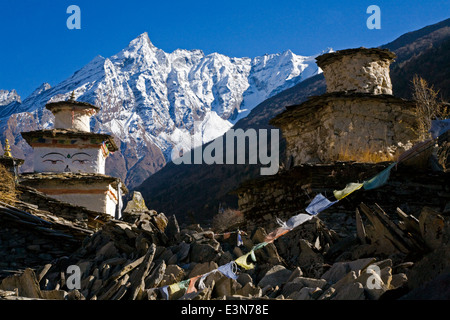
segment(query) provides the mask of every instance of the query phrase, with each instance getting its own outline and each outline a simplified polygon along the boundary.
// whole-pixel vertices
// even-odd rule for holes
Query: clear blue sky
[[[444,0],[374,0],[312,1],[290,0],[231,0],[223,1],[137,0],[108,1],[100,0],[39,0],[23,0],[19,1],[4,1],[0,6],[0,89],[16,89],[23,99],[45,81],[53,86],[70,76],[97,55],[109,57],[127,46],[129,42],[143,32],[147,32],[154,45],[169,53],[178,48],[203,50],[206,54],[217,52],[235,57],[251,57],[290,50],[297,54],[306,55],[316,54],[329,47],[336,50],[361,46],[372,47],[388,43],[403,34],[443,20],[450,17],[450,0]],[[70,30],[66,27],[67,7],[74,4],[81,8],[81,30]],[[366,27],[367,7],[374,4],[381,8],[381,30],[370,30]]]

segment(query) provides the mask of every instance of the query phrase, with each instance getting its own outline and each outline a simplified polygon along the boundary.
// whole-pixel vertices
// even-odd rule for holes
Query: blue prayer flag
[[[321,194],[318,194],[311,202],[306,209],[307,212],[312,215],[316,215],[320,212],[328,208],[334,204],[339,201],[330,202],[326,197]]]
[[[221,273],[229,278],[236,280],[238,277],[238,276],[234,271],[233,269],[237,269],[236,268],[234,261],[233,261],[221,266],[217,269],[217,270]]]
[[[242,237],[241,236],[240,231],[238,231],[237,238],[237,246],[239,246],[243,245]]]

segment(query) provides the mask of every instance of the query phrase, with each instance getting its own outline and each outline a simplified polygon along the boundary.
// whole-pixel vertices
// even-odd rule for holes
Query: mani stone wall
[[[322,55],[316,58],[317,64],[323,71],[327,85],[327,92],[336,92],[349,91],[376,94],[392,94],[392,86],[389,73],[389,67],[395,56],[395,54],[385,49],[381,49],[373,48],[369,49],[363,48],[348,49]]]
[[[14,205],[0,205],[0,279],[10,274],[14,270],[24,269],[29,267],[36,268],[44,265],[64,256],[69,256],[79,248],[83,240],[112,218],[106,215],[52,199],[36,190],[22,185],[16,185],[18,198]]]
[[[286,111],[271,120],[270,124],[280,127],[287,144],[286,154],[292,166],[304,163],[326,163],[336,161],[352,161],[369,162],[390,161],[413,145],[418,139],[415,129],[417,125],[414,110],[414,103],[389,95],[376,95],[364,93],[329,93],[311,98],[300,105],[289,106]]]
[[[21,223],[13,223],[0,217],[0,278],[8,274],[7,270],[25,269],[27,267],[35,268],[51,262],[53,260],[63,256],[67,256],[74,252],[81,245],[81,241],[72,241],[72,239],[67,239],[61,236],[52,236],[35,230]]]
[[[235,192],[238,196],[239,209],[246,219],[246,230],[253,230],[258,227],[263,227],[269,231],[277,228],[276,217],[286,222],[291,216],[304,212],[310,201],[320,192],[331,201],[334,201],[333,190],[343,189],[348,182],[361,182],[379,173],[389,164],[388,162],[373,164],[350,162],[336,162],[338,163],[317,165],[307,164],[297,166],[289,170],[280,171],[276,176],[266,176],[243,183]],[[408,166],[399,165],[396,169],[391,170],[390,178],[385,185],[377,189],[367,191],[361,190],[355,192],[319,214],[319,218],[323,221],[328,228],[343,236],[356,233],[355,210],[361,202],[371,205],[378,204],[394,219],[399,219],[395,209],[400,208],[406,213],[418,217],[423,207],[427,206],[439,212],[450,214],[450,173],[439,172],[426,169],[419,169]]]

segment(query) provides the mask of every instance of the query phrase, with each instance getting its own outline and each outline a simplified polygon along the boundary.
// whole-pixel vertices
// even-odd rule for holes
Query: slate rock
[[[437,212],[428,207],[424,207],[421,212],[419,218],[419,225],[421,234],[427,246],[432,250],[437,248],[442,245],[445,232],[444,233],[445,225],[445,221],[444,217]]]
[[[392,279],[390,285],[390,289],[397,289],[407,284],[408,280],[408,278],[406,274],[404,273],[398,273],[393,275],[392,274]]]
[[[175,215],[173,215],[168,217],[168,221],[167,225],[165,229],[165,233],[169,239],[169,240],[173,240],[174,237],[180,233],[180,228],[177,220]]]
[[[300,247],[300,253],[297,260],[297,264],[303,271],[307,276],[314,277],[319,277],[323,272],[324,257],[319,253],[314,251],[311,244],[306,240],[300,239],[299,243]]]
[[[408,274],[409,279],[408,284],[411,290],[422,286],[427,282],[430,281],[440,275],[450,273],[450,245],[444,245],[426,255],[422,259],[415,263]]]
[[[292,272],[281,265],[275,265],[265,273],[264,277],[258,282],[258,286],[262,288],[269,286],[274,287],[278,285],[280,286],[286,282],[289,278]]]
[[[152,270],[145,280],[145,288],[153,288],[159,286],[159,285],[163,279],[166,269],[166,264],[163,259],[153,270]]]
[[[352,261],[341,262],[337,262],[332,265],[330,269],[325,272],[321,277],[321,278],[326,280],[330,283],[336,283],[351,271],[357,272],[365,268],[370,264],[375,262],[375,258],[363,258],[365,259],[360,259]]]
[[[337,290],[332,300],[365,300],[364,289],[363,285],[361,283],[357,282],[351,282],[353,283],[348,283],[343,286]]]
[[[208,243],[204,244],[200,243],[194,243],[191,245],[190,260],[191,261],[200,263],[212,261],[219,257],[218,252],[212,245]]]
[[[0,285],[0,289],[6,291],[14,291],[16,288],[18,291],[18,295],[22,297],[35,298],[43,298],[37,278],[34,272],[31,268],[26,268],[23,273],[24,274],[14,275],[10,276],[3,279]]]
[[[243,296],[248,297],[258,298],[262,296],[262,289],[259,287],[255,287],[255,286],[252,282],[248,282],[240,289],[236,290],[236,294],[239,295]]]
[[[247,273],[239,273],[237,280],[242,286],[244,286],[248,283],[252,283],[252,277]]]
[[[122,212],[126,213],[130,213],[134,211],[147,211],[148,209],[145,203],[145,201],[141,193],[137,191],[133,191],[132,200],[129,201],[124,211]]]
[[[306,287],[304,287],[298,291],[294,292],[288,296],[287,297],[288,299],[299,300],[314,300],[318,293],[322,292],[320,288]]]
[[[282,293],[283,295],[288,297],[294,293],[295,292],[297,292],[301,290],[305,287],[322,289],[323,288],[327,285],[327,281],[323,279],[319,279],[302,277],[296,277],[291,281],[285,284],[283,288]]]
[[[446,273],[440,275],[433,279],[417,287],[416,288],[400,298],[400,300],[450,300],[450,273]]]
[[[216,262],[212,261],[209,262],[199,263],[196,264],[190,272],[189,275],[190,278],[194,277],[198,275],[206,274],[207,273],[218,268],[218,266]]]

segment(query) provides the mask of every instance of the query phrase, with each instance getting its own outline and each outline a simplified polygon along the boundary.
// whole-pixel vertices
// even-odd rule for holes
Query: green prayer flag
[[[388,181],[390,174],[391,169],[398,163],[394,162],[378,174],[371,179],[363,183],[365,191],[366,190],[371,190],[380,187],[386,183]]]

